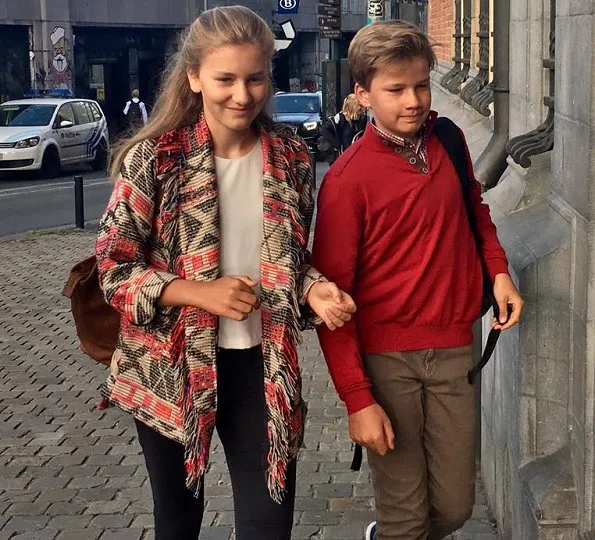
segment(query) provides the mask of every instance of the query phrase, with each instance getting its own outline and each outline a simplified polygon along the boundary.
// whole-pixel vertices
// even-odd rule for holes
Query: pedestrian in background
[[[144,102],[140,101],[138,88],[131,91],[131,99],[126,104],[123,113],[126,118],[127,127],[131,130],[135,130],[147,124],[148,118]]]
[[[340,144],[340,149],[341,153],[345,152],[358,137],[362,135],[367,123],[367,112],[366,108],[362,106],[356,98],[355,94],[351,93],[344,100],[343,105],[341,110],[333,119],[337,127],[337,131]]]
[[[354,93],[345,97],[341,111],[326,121],[321,130],[321,140],[319,144],[319,149],[324,152],[331,152],[332,156],[331,163],[350,146],[363,132],[367,123],[367,112],[365,108],[361,106]]]
[[[100,282],[107,301],[122,315],[120,333],[104,394],[111,402],[134,416],[154,495],[155,540],[197,540],[200,531],[204,504],[203,477],[207,468],[212,435],[215,427],[223,444],[233,488],[237,540],[289,540],[292,529],[297,456],[303,437],[305,412],[297,350],[300,328],[320,317],[331,330],[347,322],[355,308],[351,299],[312,267],[306,250],[314,205],[311,190],[312,173],[307,145],[291,129],[273,123],[263,110],[271,94],[271,67],[275,38],[265,21],[246,7],[234,6],[205,10],[191,26],[165,78],[150,122],[118,150],[111,170],[117,181],[100,225],[96,248]]]
[[[315,265],[355,299],[359,308],[354,320],[331,334],[320,328],[318,333],[324,355],[340,398],[347,404],[350,438],[366,447],[373,480],[377,520],[366,529],[366,540],[440,540],[462,526],[471,515],[475,496],[475,454],[476,401],[474,387],[466,377],[473,366],[472,325],[480,315],[483,292],[482,258],[499,308],[499,319],[493,321],[493,328],[504,331],[518,323],[524,304],[508,272],[508,263],[476,180],[462,132],[451,122],[452,136],[461,138],[462,161],[467,163],[470,199],[475,225],[472,231],[457,171],[434,130],[438,120],[431,108],[430,71],[437,60],[428,39],[419,29],[402,21],[393,20],[370,24],[358,32],[351,43],[348,56],[358,101],[374,114],[363,135],[332,165],[320,187],[313,253]]]

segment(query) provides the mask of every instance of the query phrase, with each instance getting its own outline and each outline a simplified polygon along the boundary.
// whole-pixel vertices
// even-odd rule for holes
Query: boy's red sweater
[[[320,189],[313,252],[315,267],[353,297],[358,307],[354,319],[333,333],[323,325],[318,328],[320,343],[336,388],[350,414],[375,403],[362,363],[362,354],[463,346],[472,343],[471,325],[480,315],[482,295],[482,276],[474,239],[470,230],[457,174],[446,152],[432,131],[436,114],[432,113],[427,122],[427,140],[428,172],[424,174],[402,157],[368,125],[363,137],[349,148],[328,171]],[[480,185],[476,181],[472,196],[486,264],[492,279],[499,273],[508,273],[508,263],[486,205],[482,202]]]

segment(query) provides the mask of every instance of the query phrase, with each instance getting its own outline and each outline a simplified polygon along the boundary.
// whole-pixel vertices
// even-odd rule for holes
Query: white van
[[[109,140],[106,120],[99,104],[95,101],[84,99],[35,98],[9,101],[0,104],[0,171],[25,171],[36,170],[46,177],[58,176],[62,166],[86,162],[90,163],[95,170],[105,170],[108,164]]]

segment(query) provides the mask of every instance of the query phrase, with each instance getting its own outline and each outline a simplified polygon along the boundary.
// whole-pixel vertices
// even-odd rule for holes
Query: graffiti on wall
[[[47,69],[49,85],[53,88],[69,88],[71,85],[71,69],[69,59],[69,54],[66,37],[66,30],[61,26],[55,26],[50,36],[50,40],[51,44],[49,64]]]

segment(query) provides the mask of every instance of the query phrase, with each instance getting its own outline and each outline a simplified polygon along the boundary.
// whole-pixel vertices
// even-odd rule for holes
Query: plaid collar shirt
[[[427,173],[427,131],[425,122],[420,131],[420,135],[416,140],[406,139],[393,134],[387,133],[379,128],[372,118],[372,126],[381,139],[397,149],[402,149],[401,153],[405,155],[405,157],[411,156],[415,156],[423,172]]]

